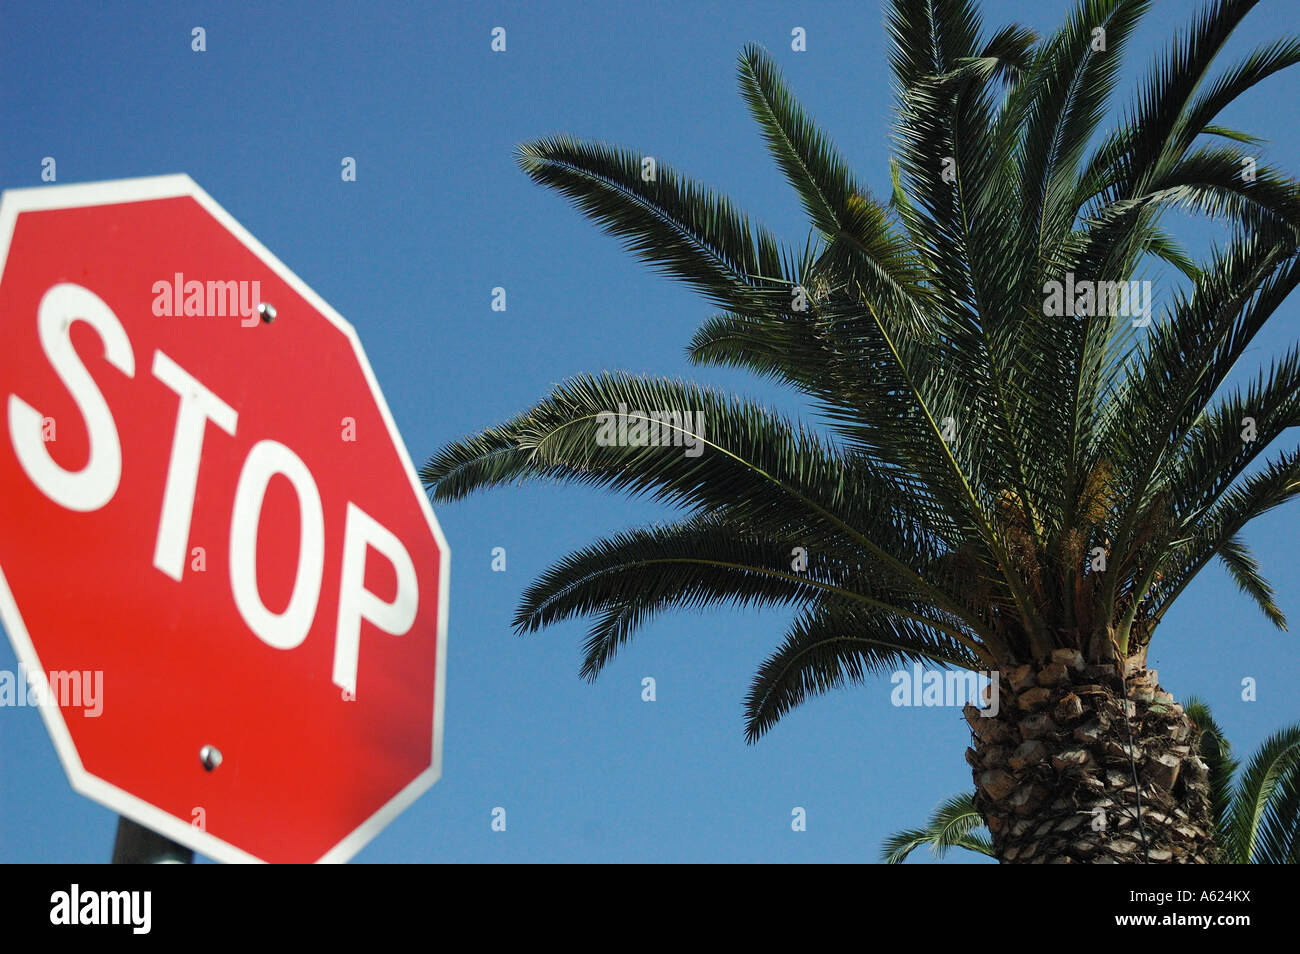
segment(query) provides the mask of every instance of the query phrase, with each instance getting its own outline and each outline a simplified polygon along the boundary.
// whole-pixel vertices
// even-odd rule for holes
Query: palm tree
[[[517,162],[532,179],[558,191],[650,265],[691,285],[722,311],[702,324],[687,352],[696,364],[741,367],[787,384],[811,400],[817,422],[797,423],[755,403],[676,380],[607,373],[570,379],[522,415],[440,449],[421,472],[437,501],[529,478],[551,478],[649,495],[683,508],[680,521],[624,531],[560,559],[525,591],[514,623],[522,634],[574,616],[594,616],[581,674],[593,679],[642,625],[664,610],[713,604],[793,607],[798,613],[784,640],[758,670],[746,700],[746,736],[751,743],[807,698],[913,662],[998,675],[998,714],[967,706],[977,806],[1001,861],[1208,861],[1215,852],[1208,765],[1192,751],[1192,722],[1145,666],[1147,647],[1167,609],[1215,556],[1276,626],[1285,620],[1241,533],[1248,522],[1300,493],[1300,453],[1263,454],[1300,416],[1300,349],[1286,351],[1244,389],[1224,385],[1230,371],[1300,279],[1298,182],[1256,158],[1258,138],[1218,123],[1219,113],[1262,80],[1300,60],[1300,40],[1272,42],[1210,78],[1219,51],[1256,0],[1212,1],[1159,59],[1126,112],[1108,110],[1123,52],[1150,0],[1080,0],[1060,29],[1043,41],[1016,24],[986,34],[974,0],[888,0],[885,11],[897,99],[890,199],[873,198],[793,96],[767,53],[750,46],[739,57],[740,91],[812,225],[803,247],[784,245],[724,197],[633,151],[561,135],[521,145]],[[1227,240],[1196,261],[1160,223],[1171,208],[1222,222]],[[1118,288],[1154,262],[1178,269],[1150,323]],[[1137,833],[1078,826],[1101,803],[1141,818]]]
[[[1198,754],[1209,766],[1216,838],[1222,849],[1218,861],[1231,864],[1300,864],[1300,723],[1276,732],[1261,745],[1234,786],[1234,777],[1239,766],[1232,757],[1229,743],[1205,703],[1192,699],[1185,710],[1199,730]],[[918,846],[931,845],[936,858],[943,858],[954,846],[991,857],[994,853],[972,794],[961,793],[943,802],[935,810],[923,828],[901,831],[888,838],[881,852],[884,863],[902,863]],[[1134,818],[1125,816],[1117,819],[1119,827],[1132,829]]]
[[[952,848],[962,848],[975,853],[992,857],[994,852],[972,794],[963,793],[951,797],[938,806],[922,828],[904,830],[891,835],[883,846],[881,860],[887,864],[902,864],[916,848],[929,844],[937,859],[943,859]]]

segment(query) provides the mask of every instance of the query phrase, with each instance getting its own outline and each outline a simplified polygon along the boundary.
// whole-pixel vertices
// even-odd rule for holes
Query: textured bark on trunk
[[[1022,665],[1000,674],[997,716],[986,717],[972,706],[965,707],[973,741],[966,754],[976,786],[976,803],[990,830],[996,856],[1003,863],[1210,863],[1216,856],[1212,836],[1207,764],[1197,756],[1197,729],[1140,658],[1128,661],[1124,679],[1114,663],[1087,665],[1080,652],[1058,649],[1047,664]]]

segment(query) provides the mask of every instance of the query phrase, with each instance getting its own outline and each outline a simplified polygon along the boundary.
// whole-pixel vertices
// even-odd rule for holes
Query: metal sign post
[[[112,864],[193,864],[193,851],[120,815],[112,857]]]

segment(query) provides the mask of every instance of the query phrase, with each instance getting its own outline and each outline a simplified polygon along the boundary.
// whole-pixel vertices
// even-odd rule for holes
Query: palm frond
[[[791,627],[783,644],[760,666],[745,700],[746,737],[751,744],[768,731],[781,717],[810,698],[849,684],[862,684],[868,675],[890,672],[909,662],[933,662],[974,670],[977,661],[967,649],[950,638],[912,620],[871,607],[863,607],[848,601],[827,599],[802,612]]]
[[[1271,736],[1250,759],[1237,786],[1230,811],[1227,835],[1230,853],[1238,863],[1258,863],[1268,856],[1271,863],[1282,863],[1295,850],[1294,833],[1299,816],[1279,817],[1275,809],[1290,799],[1300,768],[1300,726],[1291,726]]]
[[[669,165],[655,159],[652,176],[642,154],[562,135],[524,143],[518,150],[518,164],[534,181],[562,192],[609,233],[623,239],[626,248],[649,263],[686,282],[723,307],[742,308],[764,300],[763,291],[786,290],[792,277],[783,273],[787,255],[767,230],[753,227],[728,199],[705,187],[681,178]]]
[[[1207,765],[1212,814],[1216,835],[1216,843],[1224,845],[1230,817],[1233,793],[1233,780],[1239,764],[1233,757],[1230,743],[1221,727],[1214,718],[1208,705],[1196,696],[1188,698],[1184,706],[1186,714],[1199,731],[1198,752]]]
[[[943,859],[951,848],[963,848],[989,857],[994,855],[990,839],[980,831],[985,824],[975,805],[973,795],[963,792],[942,802],[935,810],[923,828],[905,830],[888,837],[882,849],[882,862],[886,864],[900,864],[917,848],[926,845],[931,846],[936,859]]]

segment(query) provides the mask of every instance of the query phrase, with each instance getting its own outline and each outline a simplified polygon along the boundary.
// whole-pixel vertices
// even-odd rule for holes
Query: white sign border
[[[113,204],[190,196],[296,292],[347,337],[439,548],[440,568],[433,740],[430,766],[361,825],[318,859],[318,863],[345,863],[441,777],[451,550],[436,518],[353,326],[267,249],[185,173],[159,176],[6,190],[0,195],[0,278],[4,271],[18,213]],[[205,856],[227,863],[257,863],[258,858],[89,773],[82,763],[58,706],[41,705],[40,710],[73,790]],[[3,571],[0,566],[0,616],[20,661],[45,698],[50,698],[47,674],[42,666]]]

